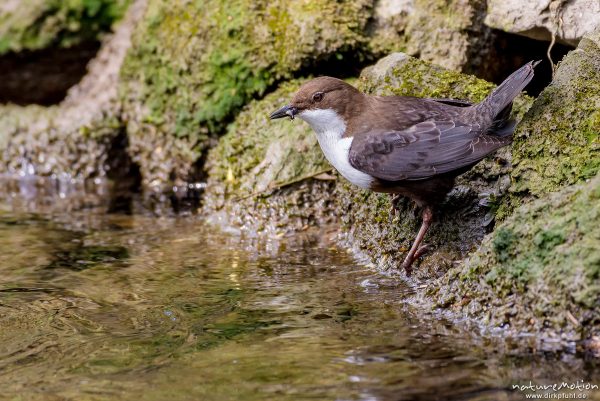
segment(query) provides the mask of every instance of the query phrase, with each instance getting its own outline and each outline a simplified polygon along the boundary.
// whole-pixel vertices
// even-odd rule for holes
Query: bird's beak
[[[270,119],[275,119],[282,118],[288,116],[293,120],[295,116],[298,112],[296,108],[290,105],[286,105],[270,114]]]

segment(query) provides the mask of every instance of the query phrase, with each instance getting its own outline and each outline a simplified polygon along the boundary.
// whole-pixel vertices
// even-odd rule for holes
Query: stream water
[[[408,287],[359,264],[344,251],[310,238],[280,238],[259,243],[219,233],[196,220],[96,213],[91,210],[43,216],[0,212],[0,399],[21,400],[450,400],[523,400],[526,392],[512,389],[513,384],[569,382],[583,381],[600,385],[600,363],[574,354],[516,354],[498,350],[495,342],[462,329],[432,312],[414,310],[404,302]],[[600,399],[598,392],[584,392],[588,399]]]

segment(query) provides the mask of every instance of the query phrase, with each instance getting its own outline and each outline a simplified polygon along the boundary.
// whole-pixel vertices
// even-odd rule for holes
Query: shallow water
[[[524,392],[512,390],[512,384],[584,381],[600,385],[600,364],[574,354],[513,355],[496,351],[498,342],[470,334],[433,313],[410,309],[404,301],[409,288],[360,264],[328,242],[303,238],[277,238],[260,243],[217,233],[196,221],[121,215],[105,215],[91,210],[67,215],[41,216],[7,213],[0,214],[0,398],[22,400],[309,400],[523,400]],[[587,399],[600,399],[600,393],[587,391]]]

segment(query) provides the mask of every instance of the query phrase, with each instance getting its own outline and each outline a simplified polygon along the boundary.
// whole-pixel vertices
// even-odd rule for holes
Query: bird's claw
[[[404,269],[408,277],[409,276],[410,276],[412,272],[412,264],[419,258],[431,250],[432,248],[431,246],[427,244],[422,244],[414,254],[412,257],[407,256],[404,260],[401,266],[401,269]]]
[[[401,195],[395,194],[396,195],[391,195],[391,199],[390,214],[391,214],[395,217],[398,213],[399,209],[399,205],[398,204],[402,197]]]

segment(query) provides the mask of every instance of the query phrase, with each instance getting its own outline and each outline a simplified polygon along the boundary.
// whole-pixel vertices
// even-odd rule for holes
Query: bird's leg
[[[433,212],[430,206],[424,206],[422,213],[422,224],[413,244],[409,252],[405,258],[401,266],[403,268],[406,270],[407,275],[410,275],[411,271],[411,266],[414,261],[425,252],[427,251],[427,246],[419,247],[427,231],[431,224],[433,217]]]

